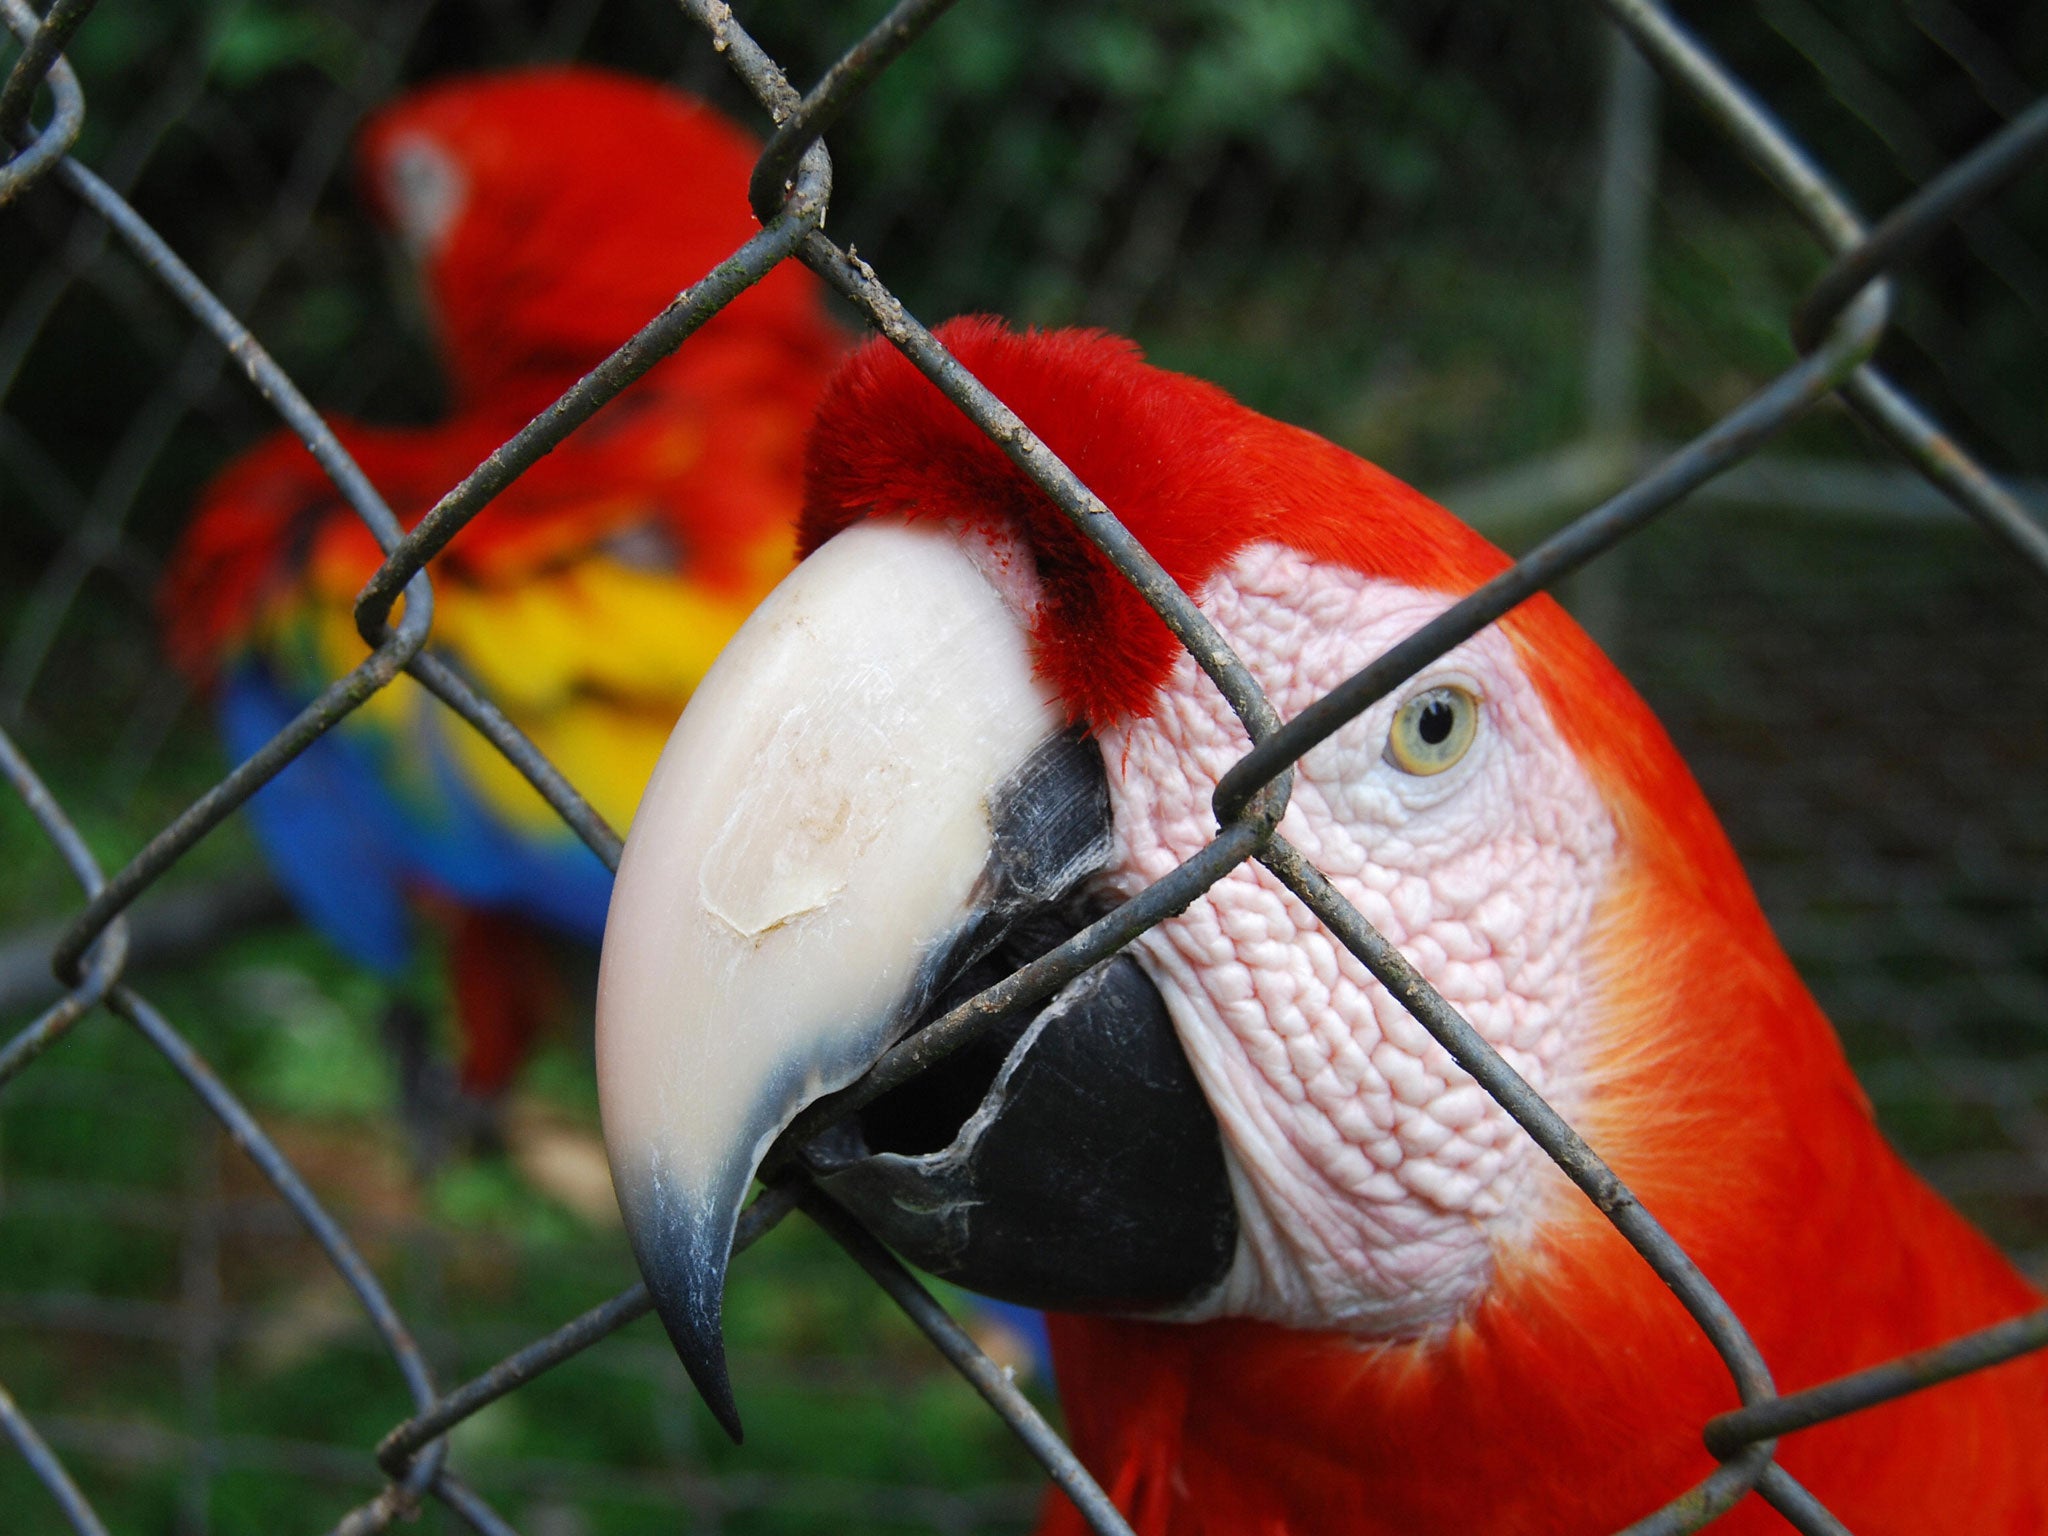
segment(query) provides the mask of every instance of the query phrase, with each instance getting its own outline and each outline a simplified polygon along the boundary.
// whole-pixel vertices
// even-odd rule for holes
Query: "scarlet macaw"
[[[845,347],[808,272],[784,264],[500,495],[431,567],[437,601],[431,645],[477,680],[614,826],[626,827],[668,728],[715,653],[792,560],[802,432],[828,368]],[[386,106],[363,127],[357,160],[368,203],[418,267],[452,394],[452,413],[429,427],[335,424],[341,441],[408,525],[528,420],[757,230],[744,191],[759,146],[705,105],[650,82],[582,67],[551,67],[438,83]],[[325,736],[252,800],[250,815],[273,868],[305,917],[356,960],[394,978],[411,962],[420,910],[447,926],[466,1092],[487,1100],[508,1083],[554,988],[544,933],[597,942],[611,876],[501,756],[404,677]],[[364,653],[350,610],[382,554],[300,443],[279,434],[241,456],[209,486],[163,582],[162,607],[172,654],[214,693],[228,751],[246,757]]]
[[[1712,1470],[1699,1426],[1737,1401],[1728,1373],[1675,1297],[1538,1147],[1268,871],[1250,862],[961,1061],[894,1091],[809,1145],[806,1171],[911,1259],[978,1289],[1051,1309],[1057,1375],[1076,1449],[1141,1532],[1600,1536],[1648,1513]],[[737,1207],[764,1149],[801,1106],[858,1075],[899,1037],[1172,870],[1214,836],[1211,794],[1249,742],[1221,696],[1133,591],[990,441],[889,347],[872,343],[829,385],[810,444],[802,563],[709,672],[658,766],[620,870],[601,967],[597,1065],[613,1179],[659,1313],[709,1401],[735,1424],[719,1338],[719,1301]],[[2028,1310],[2041,1298],[1886,1146],[1828,1024],[1774,939],[1716,819],[1649,709],[1557,604],[1540,596],[1430,665],[1302,760],[1281,829],[1613,1166],[1732,1304],[1789,1391]],[[1015,333],[978,318],[942,327],[939,338],[1116,512],[1241,655],[1287,718],[1507,564],[1478,534],[1383,471],[1094,332]],[[1781,1463],[1861,1534],[2048,1531],[2048,1363],[2036,1355],[1785,1438]],[[1716,1529],[1785,1529],[1754,1495]],[[1081,1529],[1056,1496],[1045,1531]]]

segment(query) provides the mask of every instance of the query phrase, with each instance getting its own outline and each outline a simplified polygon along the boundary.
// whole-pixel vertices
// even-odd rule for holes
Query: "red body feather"
[[[442,141],[455,153],[470,204],[422,267],[456,411],[425,428],[374,428],[337,420],[337,433],[405,525],[412,523],[504,441],[756,231],[744,194],[758,145],[706,106],[642,80],[578,68],[544,68],[432,86],[382,110],[365,125],[357,148],[367,202],[388,222],[390,196],[370,170],[409,142]],[[821,385],[846,343],[823,313],[815,279],[786,262],[708,322],[688,343],[494,501],[434,566],[463,579],[506,580],[654,519],[675,539],[678,571],[715,587],[766,591],[756,543],[781,536],[799,503],[800,442]],[[202,681],[249,636],[266,601],[301,584],[317,551],[360,585],[382,559],[374,541],[297,440],[281,433],[240,457],[209,486],[165,578],[161,603],[173,655]]]
[[[1600,1008],[1597,1082],[1578,1127],[1693,1257],[1754,1334],[1782,1390],[1798,1389],[2039,1306],[2040,1296],[1885,1144],[1829,1026],[1770,932],[1724,833],[1648,707],[1560,607],[1539,596],[1501,624],[1619,825],[1619,866],[1595,919]],[[1354,1536],[1599,1536],[1646,1514],[1713,1469],[1699,1427],[1737,1401],[1727,1371],[1673,1296],[1590,1204],[1574,1196],[1526,1251],[1502,1252],[1486,1299],[1445,1336],[1391,1343],[1231,1320],[1190,1325],[1062,1316],[1051,1328],[1063,1400],[1078,1452],[1146,1536],[1323,1532]],[[939,335],[1098,495],[1191,593],[1248,544],[1267,540],[1413,586],[1461,594],[1506,566],[1504,555],[1414,491],[1314,435],[1259,417],[1207,384],[1147,368],[1129,345],[1098,335],[1013,336],[988,321],[958,321]],[[1078,716],[1099,724],[1149,709],[1175,654],[1165,627],[998,450],[897,355],[876,343],[855,358],[828,393],[812,443],[805,548],[864,515],[1025,529],[1047,599],[1035,637],[1043,670]],[[1861,1536],[1954,1531],[2016,1536],[2048,1530],[2048,1361],[2036,1355],[1785,1439],[1780,1460]],[[1745,1533],[1788,1529],[1754,1496],[1715,1529]],[[1083,1531],[1072,1506],[1052,1496],[1045,1531]]]

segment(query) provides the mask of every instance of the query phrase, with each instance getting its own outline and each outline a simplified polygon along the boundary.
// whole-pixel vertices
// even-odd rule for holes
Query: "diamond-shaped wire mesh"
[[[1870,206],[1904,205],[1869,237],[1792,140],[1670,21],[1641,0],[1607,0],[1607,14],[1667,79],[1659,93],[1588,7],[1304,5],[1268,16],[1193,3],[1167,23],[1091,9],[1064,30],[1024,8],[976,4],[925,36],[944,4],[903,3],[847,54],[861,20],[763,9],[766,49],[712,2],[131,12],[66,0],[11,26],[30,40],[0,97],[7,249],[40,252],[0,318],[0,454],[38,561],[9,618],[0,694],[63,801],[7,737],[0,765],[61,865],[39,854],[23,909],[63,915],[7,953],[56,967],[62,992],[0,1054],[7,1115],[7,1323],[70,1353],[8,1355],[34,1378],[0,1413],[49,1510],[100,1530],[110,1493],[126,1518],[207,1529],[223,1481],[265,1473],[333,1482],[362,1501],[343,1529],[378,1530],[425,1501],[481,1532],[506,1524],[460,1475],[565,1360],[609,1362],[588,1392],[651,1399],[658,1468],[625,1490],[568,1458],[497,1476],[532,1526],[576,1530],[579,1500],[687,1508],[706,1529],[758,1512],[845,1524],[1003,1526],[1032,1501],[1013,1464],[989,1455],[980,1490],[720,1469],[695,1426],[675,1421],[673,1363],[651,1338],[610,1336],[647,1309],[548,1249],[547,1338],[492,1333],[461,1313],[520,1273],[523,1248],[428,1222],[398,1192],[335,1223],[301,1172],[345,1163],[360,1186],[362,1154],[305,1121],[259,1124],[190,1042],[212,998],[133,974],[154,954],[218,941],[274,904],[230,877],[222,823],[320,729],[407,668],[488,734],[608,860],[617,843],[574,792],[431,652],[430,561],[530,458],[601,406],[737,290],[721,268],[407,535],[242,320],[325,407],[393,394],[420,408],[418,343],[363,307],[374,255],[344,230],[337,183],[352,123],[401,81],[455,64],[668,48],[685,84],[780,124],[757,185],[794,187],[741,255],[746,278],[796,259],[915,360],[1095,537],[1203,662],[1261,745],[1227,784],[1218,841],[1203,856],[998,990],[1040,996],[1246,858],[1264,861],[1388,984],[1685,1296],[1751,1405],[1708,1431],[1723,1466],[1687,1513],[1642,1528],[1694,1530],[1753,1486],[1805,1531],[1836,1529],[1772,1463],[1764,1436],[1878,1400],[1883,1373],[1777,1399],[1741,1325],[1577,1139],[1272,830],[1290,761],[1435,655],[1556,580],[1667,717],[1756,872],[1760,894],[1864,1068],[1889,1127],[1970,1213],[2037,1267],[2048,1235],[2047,546],[2039,521],[1931,426],[1868,359],[1884,358],[2004,464],[2041,470],[2036,385],[2047,287],[2023,217],[2040,199],[1984,202],[2048,135],[2023,27],[2004,35],[1935,0],[1868,35],[1813,0],[1714,16],[1712,36],[1785,93]],[[921,313],[993,306],[1144,334],[1160,359],[1308,422],[1413,474],[1505,540],[1534,544],[1520,564],[1284,727],[1185,598],[897,300]],[[183,706],[142,642],[95,619],[142,606],[153,551],[199,478],[274,409],[321,455],[391,554],[359,614],[377,652],[278,741],[223,780],[165,747]],[[765,1196],[742,1235],[761,1235],[800,1198],[1074,1494],[1121,1528],[1027,1399],[872,1240],[808,1196]],[[362,1379],[354,1452],[277,1432],[222,1389],[224,1373]],[[134,1350],[159,1399],[124,1423],[82,1413],[63,1379],[115,1373],[82,1342]],[[67,1180],[63,1126],[134,1119],[138,1157],[127,1184]],[[135,1293],[119,1261],[62,1245],[81,1213],[148,1236],[176,1298]],[[317,1017],[322,1003],[301,973],[245,966],[241,996],[282,1019]],[[1967,109],[1907,96],[1872,58],[1918,40]],[[898,1048],[857,1092],[900,1080],[974,1030],[972,1004]],[[1995,285],[1864,286],[1958,222],[1934,254]],[[124,1021],[140,1044],[111,1078],[66,1078],[64,1061]],[[2023,1320],[1942,1357],[1959,1369],[2048,1342],[2048,1318]],[[1578,121],[1488,180],[1501,128],[1547,113]],[[277,1327],[223,1273],[269,1259],[295,1313]],[[1915,464],[1917,479],[1840,458],[1856,417]],[[123,1467],[180,1469],[173,1514],[126,1496]],[[223,878],[126,915],[160,877],[196,866]],[[75,362],[118,334],[133,364],[116,377]],[[901,1363],[882,1396],[931,1392],[929,1370]],[[1216,70],[1245,59],[1262,90],[1218,91]],[[812,140],[829,126],[851,144],[837,178]],[[270,1521],[319,1527],[329,1504],[288,1506]],[[1958,504],[1992,534],[1965,548]],[[1604,109],[1580,83],[1606,58]]]

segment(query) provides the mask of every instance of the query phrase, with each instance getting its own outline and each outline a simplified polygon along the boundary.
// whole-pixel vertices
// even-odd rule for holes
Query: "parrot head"
[[[810,444],[802,564],[747,622],[690,702],[642,802],[613,894],[597,1003],[599,1090],[615,1185],[661,1318],[708,1401],[736,1429],[719,1340],[720,1297],[737,1210],[765,1151],[803,1105],[857,1077],[894,1043],[1176,868],[1216,835],[1211,794],[1251,743],[1216,689],[1127,583],[1000,451],[900,356],[877,341],[854,355],[827,390]],[[913,1262],[968,1287],[1036,1306],[1191,1321],[1236,1317],[1381,1341],[1439,1334],[1579,1230],[1591,1210],[1521,1130],[1269,872],[1250,862],[1025,1016],[999,1020],[970,1049],[833,1126],[802,1152],[807,1173]],[[1724,837],[1649,712],[1572,621],[1544,596],[1434,661],[1305,757],[1280,828],[1552,1104],[1609,1146],[1644,1065],[1665,1053],[1653,1012],[1617,1001],[1661,962],[1642,916],[1661,902],[1690,903],[1768,946]],[[1283,718],[1294,714],[1507,564],[1493,546],[1415,491],[1324,440],[1248,411],[1214,386],[1148,366],[1130,344],[1096,332],[1017,333],[974,318],[941,328],[941,340],[1116,512],[1244,659]]]
[[[760,145],[708,105],[653,81],[570,64],[437,81],[380,109],[365,124],[358,142],[358,173],[366,200],[417,268],[458,393],[467,402],[490,396],[521,375],[536,375],[551,396],[593,366],[760,229],[747,202],[747,182]],[[816,279],[787,262],[709,322],[705,333],[787,330],[806,341],[821,330]]]

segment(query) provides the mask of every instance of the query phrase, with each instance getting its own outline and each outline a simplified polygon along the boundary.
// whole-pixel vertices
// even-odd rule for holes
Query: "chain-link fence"
[[[108,1295],[9,1293],[15,1326],[166,1344],[185,1437],[168,1449],[62,1410],[34,1421],[0,1394],[0,1423],[70,1527],[104,1528],[94,1481],[65,1464],[87,1455],[97,1466],[166,1457],[187,1470],[180,1517],[203,1530],[209,1485],[251,1467],[360,1480],[371,1441],[386,1487],[340,1527],[380,1529],[426,1502],[478,1531],[510,1528],[457,1469],[493,1416],[649,1309],[637,1285],[449,1388],[429,1364],[447,1357],[434,1333],[409,1327],[452,1267],[489,1261],[411,1214],[357,1209],[337,1224],[299,1166],[317,1172],[328,1149],[300,1130],[272,1136],[131,976],[130,908],[162,875],[202,861],[214,832],[272,774],[380,687],[408,671],[489,738],[608,863],[618,840],[506,720],[432,652],[431,560],[544,452],[687,338],[742,287],[783,259],[800,260],[989,432],[1130,578],[1214,679],[1258,745],[1219,794],[1220,832],[1203,854],[1090,930],[905,1042],[826,1112],[845,1114],[970,1038],[1000,1008],[1042,998],[1245,860],[1259,860],[1316,914],[1559,1163],[1684,1301],[1724,1359],[1746,1406],[1702,1427],[1722,1466],[1697,1492],[1634,1530],[1696,1530],[1754,1488],[1805,1532],[1840,1529],[1772,1460],[1770,1438],[2048,1343],[2048,1314],[1844,1381],[1781,1397],[1737,1318],[1589,1149],[1276,832],[1289,764],[1415,671],[1543,586],[1569,579],[1571,597],[1634,668],[1681,736],[1858,1055],[1894,1128],[1975,1216],[2024,1251],[2048,1233],[2048,1131],[2042,1115],[2044,942],[2037,875],[2047,846],[2039,599],[2012,572],[2048,575],[2048,543],[2037,518],[1992,479],[1870,361],[1887,332],[1893,297],[1880,280],[1959,220],[1970,249],[2037,319],[2036,258],[1989,199],[2048,137],[2048,111],[1967,15],[1915,7],[1917,24],[1939,38],[2005,125],[1963,158],[1889,97],[1842,30],[1820,7],[1776,0],[1766,21],[1886,143],[1899,204],[1868,231],[1793,140],[1659,9],[1617,0],[1597,176],[1575,149],[1521,178],[1528,199],[1566,208],[1558,222],[1512,223],[1518,257],[1569,266],[1582,214],[1599,229],[1584,434],[1573,404],[1580,359],[1535,352],[1524,373],[1420,387],[1384,350],[1348,398],[1271,376],[1256,344],[1232,367],[1204,367],[1216,333],[1259,333],[1278,306],[1325,322],[1361,286],[1390,314],[1455,271],[1483,310],[1488,270],[1424,259],[1424,239],[1326,264],[1285,299],[1217,273],[1213,230],[1251,225],[1312,249],[1315,222],[1354,248],[1361,224],[1428,226],[1415,147],[1456,139],[1528,72],[1512,61],[1592,58],[1592,8],[1552,8],[1542,42],[1504,22],[1421,43],[1394,25],[1371,48],[1377,158],[1340,141],[1351,109],[1313,93],[1288,145],[1300,174],[1322,178],[1326,152],[1361,164],[1357,186],[1301,208],[1261,189],[1229,124],[1160,127],[1194,96],[1197,70],[1151,95],[1108,93],[1081,68],[991,140],[987,161],[948,188],[946,229],[908,192],[962,174],[934,146],[964,108],[932,87],[931,58],[958,58],[973,8],[926,40],[944,5],[905,3],[837,59],[812,38],[819,83],[807,96],[724,6],[689,0],[659,25],[688,52],[696,85],[727,69],[778,125],[753,183],[763,231],[405,531],[238,315],[262,315],[278,269],[304,247],[356,117],[400,78],[402,60],[462,55],[452,23],[424,3],[381,7],[269,45],[326,58],[341,82],[309,120],[293,115],[289,163],[263,165],[259,138],[215,111],[205,91],[213,52],[135,44],[157,63],[117,134],[72,159],[85,116],[78,79],[60,55],[89,52],[92,1],[60,0],[41,20],[6,0],[23,47],[0,97],[9,218],[37,221],[57,258],[38,265],[0,326],[0,378],[12,383],[51,324],[90,312],[137,338],[163,383],[91,379],[68,406],[41,375],[0,444],[24,504],[40,509],[54,536],[37,580],[13,616],[1,685],[18,719],[39,688],[64,688],[107,658],[66,633],[92,581],[146,592],[149,543],[126,532],[144,485],[207,458],[186,442],[195,419],[227,441],[252,420],[248,396],[218,387],[237,371],[313,449],[390,556],[357,610],[372,655],[251,760],[195,794],[137,852],[132,822],[99,840],[120,850],[112,876],[11,739],[0,738],[9,783],[87,898],[60,933],[36,941],[63,994],[0,1051],[10,1112],[57,1076],[64,1037],[120,1019],[181,1085],[54,1114],[169,1121],[198,1104],[168,1177],[184,1186],[94,1195],[98,1219],[154,1230],[182,1280],[177,1304]],[[1257,401],[1372,447],[1370,421],[1415,414],[1414,457],[1455,506],[1510,539],[1599,503],[1294,721],[1276,720],[1248,673],[1111,515],[939,348],[883,281],[914,267],[921,304],[989,303],[991,286],[1033,317],[1158,331],[1154,355],[1219,375]],[[253,1326],[222,1289],[222,1261],[302,1232],[338,1279],[312,1332],[342,1306],[363,1317],[383,1350],[361,1370],[407,1400],[357,1441],[361,1454],[219,1422],[223,1344]],[[1733,178],[1733,148],[1830,263],[1790,316],[1799,353],[1759,390],[1702,372],[1697,341],[1657,333],[1654,247],[1661,233],[1751,307],[1782,275],[1729,272],[1706,235],[1651,196],[1663,81],[1674,134],[1717,146],[1668,159],[1684,176]],[[1103,1531],[1125,1528],[1037,1411],[932,1298],[860,1230],[787,1189],[763,1197],[742,1222],[743,1245],[801,1204],[903,1308]],[[2038,391],[1983,386],[2012,355],[1957,345],[1971,317],[1905,301],[1907,375],[1969,420],[1973,436],[2030,471]],[[243,178],[203,177],[258,235],[201,283],[177,252],[207,249],[206,209],[144,208],[126,198],[175,124],[199,120],[208,152]],[[875,193],[851,219],[865,260],[822,233],[834,169],[817,140],[845,114],[927,89],[933,107],[873,153]],[[984,1494],[933,1494],[815,1477],[796,1494],[827,1514],[962,1528],[1021,1517],[1029,1490],[1000,1482]],[[1639,530],[1680,500],[1852,506],[1895,521],[1878,555],[1866,538],[1850,568],[1814,609],[1802,568],[1841,576],[1848,535],[1773,519]],[[131,791],[157,769],[180,700],[161,687],[77,738]],[[635,1496],[719,1519],[773,1501],[741,1475],[706,1476],[689,1428],[671,1429],[672,1471],[647,1477]],[[1819,407],[1868,427],[1918,479],[1848,474],[1837,458],[1755,456]],[[1809,757],[1787,737],[1920,677],[1933,702],[1895,740]],[[1779,629],[1722,654],[1718,688],[1671,664],[1687,623],[1719,635],[1739,612],[1804,614],[1802,650]],[[605,19],[584,5],[484,8],[543,54],[571,51]],[[45,445],[67,427],[64,411],[123,422],[83,493]],[[402,338],[361,349],[315,392],[347,407],[379,378],[404,375]],[[1903,545],[1946,538],[1926,506],[1957,505],[1989,532],[1988,554],[1945,546],[1941,582]],[[606,1343],[608,1393],[670,1379],[659,1344]],[[1434,424],[1540,399],[1484,459]],[[966,278],[916,251],[1009,251],[1014,271]],[[580,1474],[568,1463],[532,1468],[519,1491],[573,1504]],[[81,1193],[45,1178],[9,1192],[56,1217]],[[316,305],[279,315],[293,329],[353,323]],[[1688,414],[1711,423],[1667,451],[1656,439]],[[2019,720],[2012,729],[1941,736],[1956,719]],[[1061,202],[1016,193],[1039,162]],[[1419,89],[1422,56],[1466,95]],[[1808,449],[1846,441],[1839,419],[1809,429]],[[1542,296],[1520,289],[1500,305],[1511,326]],[[1815,826],[1831,829],[1823,876],[1810,856]],[[27,127],[39,83],[51,104],[41,129]]]

